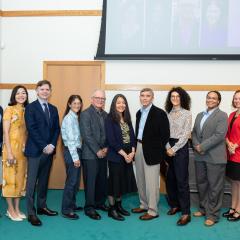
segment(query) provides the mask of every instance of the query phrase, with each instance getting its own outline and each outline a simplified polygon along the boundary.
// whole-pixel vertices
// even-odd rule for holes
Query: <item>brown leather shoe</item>
[[[177,222],[178,227],[179,226],[183,226],[188,224],[191,220],[191,216],[189,215],[185,215],[181,216],[181,217]]]
[[[199,211],[195,212],[193,214],[194,217],[201,217],[205,216],[205,213],[203,213]]]
[[[153,216],[147,213],[146,213],[138,218],[141,220],[151,220],[155,218],[158,218],[159,216],[160,215]]]
[[[180,212],[180,208],[176,207],[175,208],[171,208],[167,213],[167,215],[174,215],[178,212]]]
[[[133,213],[142,213],[147,212],[147,210],[139,207],[137,208],[135,208],[130,211]]]
[[[206,225],[204,226],[210,227],[214,225],[216,223],[212,220],[210,219],[206,219],[208,220],[205,220],[204,224]]]

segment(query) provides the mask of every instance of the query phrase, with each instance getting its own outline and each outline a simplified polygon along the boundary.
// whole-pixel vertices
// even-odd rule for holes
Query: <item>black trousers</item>
[[[46,202],[48,186],[48,183],[50,171],[52,165],[52,161],[53,155],[48,155],[43,153],[38,157],[28,157],[28,173],[26,187],[26,197],[27,209],[28,215],[34,215],[36,214],[36,210],[34,206],[34,199],[36,184],[37,186],[37,208],[43,208],[47,207]]]
[[[167,173],[166,183],[166,187],[168,199],[168,202],[171,208],[175,208],[177,207],[181,209],[182,214],[190,214],[190,202],[189,179],[189,174],[188,170],[189,158],[188,143],[183,147],[177,151],[175,156],[166,158],[169,165]],[[170,143],[172,146],[171,142]]]
[[[102,158],[102,159],[97,158],[95,159],[84,159],[82,160],[83,168],[84,188],[85,194],[85,204],[84,208],[85,212],[89,212],[90,211],[96,207],[101,205],[105,203],[107,196],[107,162],[106,158]]]
[[[64,158],[66,170],[66,178],[62,201],[62,213],[65,214],[73,213],[76,206],[76,196],[79,188],[81,167],[77,168],[75,167],[70,153],[68,149],[66,147],[64,150]],[[79,160],[81,157],[81,151],[82,150],[78,149]]]

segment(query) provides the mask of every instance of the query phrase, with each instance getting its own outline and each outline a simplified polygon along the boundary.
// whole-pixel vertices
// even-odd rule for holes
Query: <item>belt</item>
[[[144,142],[142,140],[138,139],[137,138],[137,142],[142,144]]]

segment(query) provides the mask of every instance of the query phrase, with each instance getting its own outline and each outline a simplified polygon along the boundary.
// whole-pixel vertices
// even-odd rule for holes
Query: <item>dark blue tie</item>
[[[44,113],[48,124],[49,126],[50,120],[50,115],[48,107],[46,103],[43,103],[44,109]]]

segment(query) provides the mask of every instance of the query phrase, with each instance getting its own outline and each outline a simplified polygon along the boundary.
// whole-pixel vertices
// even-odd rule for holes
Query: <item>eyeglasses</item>
[[[107,99],[105,98],[97,97],[93,97],[95,100],[100,101],[105,101]]]

